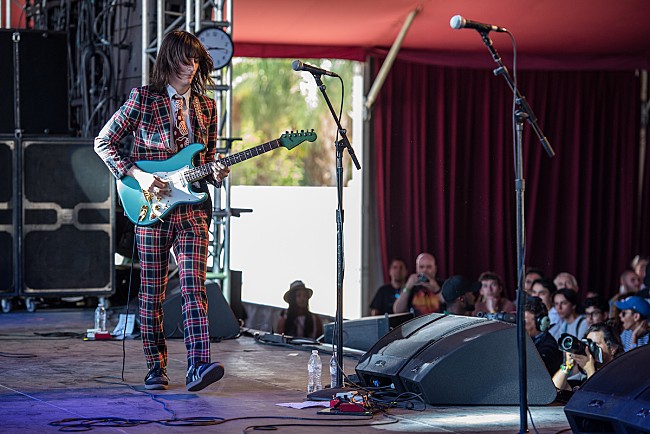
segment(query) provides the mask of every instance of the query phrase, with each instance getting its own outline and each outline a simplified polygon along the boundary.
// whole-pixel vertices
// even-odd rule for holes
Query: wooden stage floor
[[[274,425],[280,433],[507,433],[519,432],[520,423],[518,406],[467,407],[427,407],[420,411],[397,408],[391,408],[370,418],[317,415],[318,408],[295,409],[276,405],[282,403],[300,403],[306,400],[306,368],[309,352],[302,348],[262,345],[248,335],[212,344],[212,358],[225,364],[226,374],[221,381],[197,393],[186,392],[184,382],[186,364],[184,343],[178,339],[169,340],[169,375],[171,383],[168,390],[149,393],[142,387],[146,368],[140,340],[116,341],[85,341],[80,337],[93,323],[93,310],[81,309],[44,309],[31,313],[19,310],[0,314],[0,433],[42,433],[59,431],[59,427],[51,424],[67,419],[110,420],[116,423],[116,418],[155,421],[177,419],[176,423],[165,425],[155,422],[130,426],[124,421],[122,426],[94,426],[92,430],[99,433],[197,433],[212,432],[231,433],[254,432],[250,427]],[[534,427],[529,421],[530,432],[555,433],[571,431],[561,405],[530,407]],[[357,362],[354,358],[345,357],[345,372],[352,375]],[[195,417],[204,426],[182,426],[182,420]],[[125,351],[124,381],[120,380]]]

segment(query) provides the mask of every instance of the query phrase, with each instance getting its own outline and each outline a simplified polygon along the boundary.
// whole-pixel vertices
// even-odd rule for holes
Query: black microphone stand
[[[508,85],[515,95],[515,101],[516,109],[513,115],[515,119],[514,158],[516,201],[516,222],[517,260],[517,317],[516,326],[518,346],[519,362],[520,423],[520,434],[528,432],[527,421],[527,412],[528,408],[527,391],[526,333],[523,313],[525,308],[526,293],[524,288],[525,280],[525,241],[524,200],[525,182],[523,175],[522,139],[523,127],[523,121],[527,120],[532,127],[549,157],[553,157],[555,153],[537,123],[537,119],[527,101],[520,93],[488,36],[489,31],[479,31],[483,41],[489,50],[494,60],[500,66],[493,71],[495,76],[500,75],[505,79]]]
[[[332,340],[337,358],[337,364],[336,387],[339,388],[343,386],[343,331],[342,333],[343,326],[342,303],[344,270],[343,233],[344,212],[343,211],[343,150],[347,149],[350,156],[357,170],[361,169],[360,165],[353,149],[346,135],[346,130],[342,128],[340,121],[330,101],[326,92],[326,88],[321,79],[322,74],[311,71],[315,81],[325,100],[338,128],[338,133],[342,138],[336,142],[336,180],[338,204],[336,213],[337,235],[337,301],[334,336]]]

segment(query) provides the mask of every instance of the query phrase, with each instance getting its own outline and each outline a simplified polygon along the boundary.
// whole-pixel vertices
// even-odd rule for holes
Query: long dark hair
[[[213,63],[212,59],[202,44],[195,35],[178,29],[167,34],[163,40],[153,68],[151,80],[151,86],[162,93],[169,82],[170,76],[180,73],[180,66],[184,64],[187,65],[190,59],[198,59],[198,69],[191,83],[192,93],[203,94],[207,92],[208,85],[215,83],[210,75],[213,69]]]
[[[606,323],[601,323],[597,324],[594,324],[587,329],[584,335],[585,339],[589,333],[594,332],[603,332],[603,338],[608,348],[613,352],[615,357],[623,353],[624,348],[619,334],[615,330],[612,326]]]
[[[311,337],[314,330],[313,318],[309,308],[309,303],[304,310],[297,306],[295,300],[297,291],[291,291],[289,295],[289,306],[287,312],[285,324],[285,334],[291,336],[295,336],[297,331],[297,327],[296,320],[298,316],[305,315],[304,332],[304,337]]]

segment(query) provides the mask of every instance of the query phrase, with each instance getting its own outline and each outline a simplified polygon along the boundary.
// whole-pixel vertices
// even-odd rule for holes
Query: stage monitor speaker
[[[15,235],[14,214],[15,210],[14,179],[14,156],[15,144],[14,140],[9,139],[5,140],[0,139],[0,259],[0,294],[15,293],[17,289],[14,282],[14,269],[15,243],[14,245]]]
[[[22,155],[22,208],[23,212],[22,251],[22,293],[29,296],[109,295],[114,292],[113,222],[113,177],[94,151],[92,139],[70,139],[49,138],[45,139],[26,139],[21,141]]]
[[[392,386],[399,392],[410,392],[420,395],[428,403],[434,405],[519,405],[518,349],[516,327],[512,324],[482,318],[437,314],[430,314],[407,322],[379,340],[359,361],[356,371],[364,386]],[[527,335],[526,340],[528,403],[532,405],[544,405],[553,402],[556,396],[556,391],[549,374],[531,339]]]
[[[360,319],[343,321],[343,346],[347,348],[355,349],[363,351],[367,351],[381,338],[391,330],[414,317],[412,313],[401,313],[399,314],[387,314],[383,316],[379,316],[365,317]],[[323,329],[324,334],[323,343],[331,344],[333,340],[335,322],[324,324]]]
[[[650,433],[650,379],[646,370],[650,363],[650,345],[646,345],[624,353],[607,364],[600,369],[576,391],[566,405],[564,410],[572,430],[575,433]]]
[[[0,64],[0,94],[13,97],[0,99],[0,110],[4,115],[0,119],[0,132],[13,134],[16,128],[14,104],[19,100],[20,126],[23,134],[70,134],[68,90],[68,57],[67,34],[63,32],[17,29],[13,30],[1,29],[0,34]],[[19,99],[15,99],[15,78],[18,78]],[[16,49],[17,48],[18,61],[16,64]]]
[[[206,288],[208,299],[208,310],[209,334],[211,338],[222,339],[226,339],[235,337],[240,333],[239,323],[230,307],[227,303],[224,297],[220,287],[217,283],[207,283]],[[165,336],[169,338],[183,338],[183,331],[182,298],[180,286],[177,285],[173,288],[167,290],[166,300],[163,302],[164,318],[164,323],[163,325]]]

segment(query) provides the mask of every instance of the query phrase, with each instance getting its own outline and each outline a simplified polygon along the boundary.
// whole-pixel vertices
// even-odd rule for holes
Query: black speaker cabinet
[[[0,93],[3,97],[0,101],[0,133],[13,133],[18,124],[15,115],[15,105],[18,104],[20,128],[24,134],[69,134],[68,61],[67,34],[63,32],[52,32],[41,30],[1,29],[0,36]],[[16,96],[16,88],[18,88],[18,100]]]
[[[356,371],[363,384],[369,386],[387,386],[392,384],[397,391],[419,393],[427,403],[434,405],[519,405],[518,349],[515,325],[481,318],[436,314],[430,314],[407,322],[392,331],[377,342],[359,361]],[[556,396],[556,391],[546,368],[531,339],[527,337],[527,372],[528,402],[533,405],[542,405],[552,403]]]
[[[209,334],[211,338],[222,339],[226,339],[236,337],[239,333],[239,323],[230,307],[226,301],[219,285],[215,283],[206,283],[206,289],[208,300],[208,308]],[[163,302],[164,320],[163,325],[165,336],[169,338],[183,338],[183,332],[182,297],[180,287],[177,282],[174,288],[168,288],[165,301]]]
[[[600,369],[576,391],[565,407],[565,414],[574,433],[650,433],[650,378],[646,369],[650,364],[650,346],[646,345],[635,349],[621,355]]]
[[[93,149],[92,139],[64,139],[22,139],[22,209],[23,213],[22,248],[22,293],[29,296],[109,295],[114,292],[113,223],[112,215],[114,207],[113,192],[114,188],[113,177]]]
[[[14,193],[15,165],[15,142],[11,139],[0,139],[0,295],[14,295],[17,291],[14,280],[15,246],[15,197]]]
[[[345,320],[342,327],[343,335],[343,346],[347,348],[355,349],[363,351],[368,351],[377,341],[391,330],[414,317],[412,313],[400,313],[398,314],[388,314],[381,316],[375,316],[352,320]],[[324,337],[323,343],[331,344],[334,336],[334,331],[335,323],[328,323],[323,326]]]

